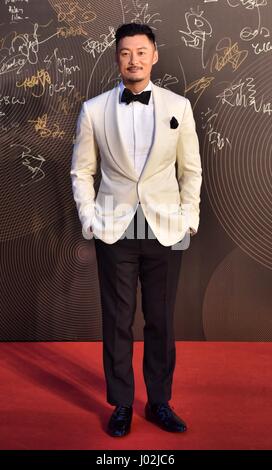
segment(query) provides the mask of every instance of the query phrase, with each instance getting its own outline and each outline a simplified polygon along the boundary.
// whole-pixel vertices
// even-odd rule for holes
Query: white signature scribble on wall
[[[18,147],[24,150],[20,154],[20,160],[23,166],[29,171],[31,176],[30,180],[26,183],[21,183],[21,186],[25,186],[31,183],[35,183],[41,180],[45,177],[45,173],[42,167],[45,161],[44,157],[38,154],[37,156],[33,155],[30,148],[26,146],[18,144],[11,144],[10,147]]]
[[[246,9],[250,9],[257,8],[260,6],[264,6],[267,5],[267,0],[227,0],[227,3],[232,7],[236,7],[240,5],[244,6]]]
[[[216,129],[215,122],[218,115],[218,113],[214,113],[212,109],[208,108],[208,109],[205,113],[201,111],[202,129],[206,129],[206,134],[213,149],[213,152],[216,153],[216,149],[217,150],[221,151],[225,145],[226,144],[228,144],[231,148],[231,143],[229,139],[226,137],[222,136],[221,132],[217,131]]]
[[[93,38],[89,38],[82,44],[83,50],[84,50],[95,58],[97,56],[94,54],[100,55],[98,54],[102,53],[108,48],[115,42],[115,32],[114,27],[110,26],[108,26],[109,32],[108,34],[102,34],[101,33],[100,38],[102,38],[102,41],[94,40]]]
[[[17,105],[16,104],[24,105],[25,103],[25,98],[18,98],[14,96],[6,95],[2,96],[1,94],[0,96],[0,108],[3,104],[3,106]],[[0,116],[5,116],[6,114],[4,110],[0,110]]]
[[[29,19],[29,17],[25,15],[24,10],[25,3],[29,4],[28,3],[28,0],[5,0],[5,5],[8,6],[8,12],[10,16],[10,23],[17,23],[22,20]]]
[[[38,34],[39,25],[35,23],[33,28],[33,32],[29,33],[19,34],[15,31],[12,32],[12,38],[9,47],[2,47],[0,51],[0,75],[15,71],[18,75],[27,64],[34,65],[38,64],[39,58],[38,54],[40,44],[44,43],[50,40],[52,37],[57,35],[57,32],[43,40],[39,40],[41,34]]]
[[[171,89],[168,87],[170,87],[178,83],[180,83],[179,82],[178,78],[167,73],[165,73],[163,77],[155,79],[154,82],[155,85],[168,89]]]
[[[138,23],[142,23],[149,24],[150,27],[154,29],[158,29],[153,25],[158,22],[162,22],[163,21],[159,18],[160,14],[159,12],[149,14],[149,6],[148,2],[146,2],[139,0],[132,0],[130,6],[127,1],[126,3],[121,1],[122,5],[124,14],[131,14],[130,22]]]
[[[207,38],[212,36],[212,27],[210,23],[203,15],[205,11],[199,11],[199,7],[195,12],[191,7],[190,11],[185,13],[185,19],[186,23],[187,31],[179,30],[181,34],[181,38],[184,42],[186,46],[201,50],[201,55],[202,67],[205,68],[206,66],[204,63],[204,49]]]
[[[44,60],[46,66],[46,70],[54,74],[54,83],[52,78],[50,81],[49,88],[49,93],[51,97],[56,93],[64,92],[69,91],[68,96],[74,91],[75,86],[72,82],[70,77],[76,72],[80,72],[80,68],[77,64],[73,64],[74,56],[72,55],[69,57],[60,57],[59,53],[58,48],[55,48],[53,52],[50,56],[47,55]]]
[[[6,125],[2,125],[1,130],[5,132],[7,132],[11,130],[12,129],[21,127],[19,123],[15,121],[15,122],[10,123]]]
[[[253,49],[255,54],[258,55],[262,53],[266,53],[272,51],[272,45],[270,40],[267,40],[261,43],[260,42],[256,43],[252,43],[251,45]],[[266,28],[262,27],[260,31],[260,35],[263,35],[264,38],[270,38],[270,31]]]
[[[262,27],[261,24],[261,18],[260,7],[262,7],[267,5],[267,1],[265,0],[227,0],[228,5],[233,8],[235,8],[241,6],[248,10],[253,10],[254,8],[257,12],[258,19],[257,17],[258,24],[257,22],[257,27],[253,28],[251,26],[247,26],[242,29],[240,33],[240,38],[245,41],[250,41],[255,38],[258,34],[261,34]]]
[[[232,84],[228,87],[223,90],[224,91],[216,96],[222,103],[232,107],[243,107],[245,108],[252,107],[256,113],[261,113],[266,114],[270,117],[272,113],[271,102],[265,102],[262,94],[257,103],[256,96],[257,92],[254,77],[249,77],[244,79],[240,79],[237,83]]]

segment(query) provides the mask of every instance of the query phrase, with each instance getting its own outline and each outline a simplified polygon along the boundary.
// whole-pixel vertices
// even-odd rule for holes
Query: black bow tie
[[[145,91],[139,94],[133,94],[129,89],[125,88],[122,94],[121,101],[122,102],[126,102],[126,104],[128,104],[132,101],[138,101],[144,104],[148,105],[151,94],[151,91]]]

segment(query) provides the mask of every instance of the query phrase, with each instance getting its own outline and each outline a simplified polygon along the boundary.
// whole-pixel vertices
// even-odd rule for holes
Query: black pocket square
[[[171,118],[170,125],[171,129],[176,129],[179,125],[179,123],[175,117],[174,116]]]

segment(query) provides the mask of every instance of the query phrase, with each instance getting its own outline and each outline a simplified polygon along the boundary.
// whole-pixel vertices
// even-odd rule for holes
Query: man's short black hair
[[[116,51],[117,49],[120,41],[123,37],[130,36],[138,35],[139,34],[146,35],[149,39],[154,45],[156,48],[156,41],[155,36],[151,28],[146,24],[130,23],[120,25],[116,31],[115,37],[116,41]]]

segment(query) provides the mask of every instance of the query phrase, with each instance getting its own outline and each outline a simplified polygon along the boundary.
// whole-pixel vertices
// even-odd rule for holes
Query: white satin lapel
[[[119,128],[119,121],[117,109],[119,96],[119,85],[112,89],[109,95],[105,108],[105,134],[109,151],[110,152],[115,163],[121,170],[124,173],[131,179],[138,181],[138,177],[132,163],[126,150],[123,144]]]
[[[165,141],[166,136],[165,131],[166,127],[164,126],[168,125],[169,119],[169,115],[167,103],[164,99],[161,92],[161,88],[155,85],[151,81],[152,87],[152,91],[154,107],[154,137],[153,141],[146,163],[142,172],[140,176],[140,180],[148,178],[152,173],[156,172],[158,161],[158,155],[160,155],[163,142]]]

